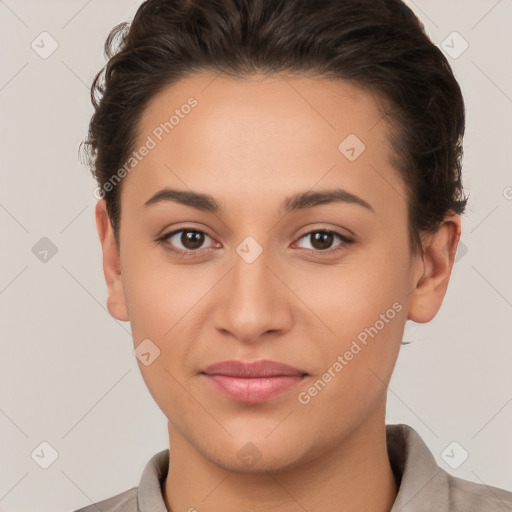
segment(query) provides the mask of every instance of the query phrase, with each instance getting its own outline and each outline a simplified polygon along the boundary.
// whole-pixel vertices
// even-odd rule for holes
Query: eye
[[[304,234],[299,240],[308,240],[311,247],[301,247],[316,252],[331,253],[342,249],[347,245],[353,243],[353,240],[336,231],[330,230],[317,230]],[[336,239],[340,240],[340,243],[332,248],[332,246]]]
[[[198,253],[202,252],[202,249],[209,249],[209,247],[202,247],[206,239],[212,240],[212,238],[204,232],[200,230],[188,228],[183,228],[163,235],[163,236],[156,240],[167,250],[180,255],[189,256],[194,256]]]
[[[165,250],[173,253],[179,256],[191,258],[202,255],[205,251],[221,245],[215,242],[208,247],[204,247],[206,240],[214,241],[211,237],[203,231],[191,228],[182,228],[162,235],[157,241]],[[342,234],[333,230],[315,230],[305,234],[298,240],[299,247],[308,250],[315,254],[331,254],[337,251],[345,249],[347,245],[355,242]],[[309,241],[310,247],[301,247],[300,241]],[[333,246],[337,239],[339,244]]]

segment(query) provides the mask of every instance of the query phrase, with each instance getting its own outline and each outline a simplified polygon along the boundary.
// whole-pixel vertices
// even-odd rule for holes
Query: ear
[[[120,261],[120,253],[116,244],[111,224],[104,199],[101,199],[97,202],[95,211],[97,231],[101,243],[103,255],[103,269],[108,292],[107,308],[111,315],[118,320],[125,321],[129,320],[121,274]]]
[[[422,241],[423,255],[418,257],[419,261],[418,268],[414,279],[415,287],[413,291],[408,314],[408,318],[419,323],[429,322],[434,318],[440,308],[447,289],[461,232],[461,221],[460,216],[451,212],[446,216],[436,233],[424,236]]]

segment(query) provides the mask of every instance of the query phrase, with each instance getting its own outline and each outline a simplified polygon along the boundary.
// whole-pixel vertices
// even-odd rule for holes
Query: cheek
[[[136,352],[149,352],[150,365],[144,364],[144,358],[138,358],[139,369],[150,394],[166,416],[171,419],[174,411],[184,411],[192,406],[190,397],[182,385],[187,369],[188,354],[192,348],[189,333],[183,330],[190,324],[188,315],[193,315],[194,307],[205,291],[191,279],[186,280],[182,274],[174,268],[156,261],[151,262],[147,255],[144,259],[133,259],[132,265],[126,267],[126,291],[133,341]]]
[[[139,362],[140,371],[147,388],[155,402],[168,420],[175,424],[185,425],[205,416],[203,412],[198,405],[198,401],[194,400],[182,375],[175,369],[172,366],[166,358],[166,354],[162,353],[151,365],[145,366]],[[179,357],[177,354],[172,354],[173,359]]]
[[[123,281],[135,350],[142,350],[142,343],[146,343],[151,351],[158,355],[150,365],[146,366],[139,360],[139,367],[148,388],[159,404],[168,393],[175,394],[172,390],[179,387],[177,381],[182,382],[184,376],[194,370],[190,366],[190,353],[194,351],[195,343],[201,336],[199,332],[204,322],[198,315],[203,315],[204,298],[217,280],[218,273],[213,270],[207,273],[194,272],[193,267],[185,265],[181,267],[169,263],[159,251],[138,251],[134,250],[126,260]]]
[[[127,248],[123,269],[123,285],[135,344],[146,338],[152,338],[163,339],[170,329],[192,308],[203,288],[200,283],[182,269],[168,262],[160,249],[143,250],[132,245]]]
[[[366,265],[362,258],[354,258],[353,262],[336,266],[312,268],[295,276],[290,273],[288,279],[297,295],[309,306],[311,321],[315,321],[329,333],[329,338],[337,342],[342,342],[357,336],[361,331],[377,322],[382,314],[391,309],[388,316],[395,318],[396,311],[392,309],[394,303],[399,302],[402,306],[408,291],[407,284],[399,263],[393,268],[385,263],[385,257],[380,265],[376,257]]]
[[[293,288],[299,297],[304,297],[313,312],[308,312],[307,320],[303,327],[318,340],[312,345],[313,359],[320,363],[317,368],[320,379],[319,388],[326,384],[330,390],[325,397],[332,393],[332,399],[346,401],[348,397],[357,397],[360,405],[362,400],[370,400],[382,391],[390,378],[399,351],[406,319],[408,287],[405,256],[386,254],[384,250],[380,257],[373,251],[372,258],[367,260],[362,256],[345,265],[327,267],[310,273],[305,272]]]
[[[304,413],[320,417],[329,431],[339,431],[345,423],[340,423],[340,413],[346,418],[363,418],[373,410],[377,402],[385,398],[387,386],[394,368],[400,347],[406,318],[405,307],[398,301],[391,303],[384,301],[381,306],[368,301],[356,304],[339,298],[339,307],[330,310],[331,328],[335,331],[336,336],[323,335],[321,341],[321,360],[323,364],[317,366],[318,372],[298,398],[299,403],[304,405]]]

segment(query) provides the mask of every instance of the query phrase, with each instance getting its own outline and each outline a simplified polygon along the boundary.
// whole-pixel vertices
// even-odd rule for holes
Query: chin
[[[228,471],[240,474],[256,475],[259,474],[265,475],[269,473],[277,473],[292,469],[298,462],[295,458],[297,455],[296,451],[290,449],[290,453],[272,453],[271,457],[265,457],[265,451],[259,450],[253,446],[244,445],[241,450],[230,457],[226,457],[226,453],[222,457],[210,458],[210,461],[216,465]]]
[[[276,432],[268,436],[268,428],[264,435],[258,436],[251,435],[249,428],[247,432],[238,431],[235,439],[225,437],[216,443],[210,442],[204,445],[204,437],[196,447],[209,460],[216,465],[229,471],[246,474],[254,474],[285,471],[297,465],[304,456],[302,452],[305,448],[304,441],[296,440],[283,429],[280,436]]]

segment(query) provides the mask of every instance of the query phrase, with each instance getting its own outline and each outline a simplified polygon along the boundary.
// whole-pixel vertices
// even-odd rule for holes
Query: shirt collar
[[[141,476],[137,493],[137,498],[138,512],[168,512],[163,499],[163,486],[168,472],[170,451],[166,449],[153,456],[146,465]]]
[[[406,424],[386,425],[388,455],[399,486],[399,491],[390,512],[398,512],[406,510],[410,512],[423,512],[428,511],[449,512],[449,490],[448,475],[437,463],[429,449],[415,430]]]
[[[428,511],[449,512],[449,493],[448,474],[438,466],[430,451],[416,431],[407,425],[403,424],[386,425],[388,456],[399,487],[397,496],[390,512],[424,512]],[[139,483],[137,496],[139,512],[168,512],[165,506],[162,489],[168,471],[170,451],[166,449],[158,453],[151,458],[145,467]]]

